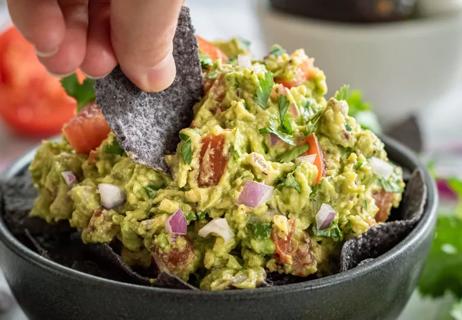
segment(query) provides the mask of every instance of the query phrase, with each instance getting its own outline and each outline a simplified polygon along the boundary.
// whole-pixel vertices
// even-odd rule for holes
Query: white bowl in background
[[[461,79],[462,71],[462,14],[453,14],[382,24],[345,24],[310,19],[281,13],[271,9],[268,3],[260,1],[257,9],[266,45],[277,43],[291,50],[298,48],[305,48],[308,54],[316,59],[316,65],[325,71],[330,95],[344,83],[363,91],[365,99],[372,103],[382,123],[386,126],[403,118],[419,108],[434,104],[452,90]]]

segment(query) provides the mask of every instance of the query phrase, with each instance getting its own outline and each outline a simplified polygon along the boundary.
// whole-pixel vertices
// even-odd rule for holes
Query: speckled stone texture
[[[188,7],[182,7],[175,36],[173,54],[175,59],[177,72],[176,78],[171,87],[159,93],[147,93],[140,90],[127,79],[118,67],[111,73],[103,79],[97,80],[95,86],[97,103],[102,109],[103,113],[116,135],[119,142],[128,154],[136,161],[154,168],[167,170],[163,159],[164,155],[174,151],[179,140],[178,135],[179,130],[190,125],[193,115],[192,106],[202,97],[202,79],[200,62],[198,56],[198,47],[191,22]]]

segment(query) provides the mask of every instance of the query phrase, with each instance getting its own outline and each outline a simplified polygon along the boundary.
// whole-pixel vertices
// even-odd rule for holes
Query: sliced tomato
[[[300,85],[311,78],[314,69],[313,68],[313,59],[311,59],[307,57],[307,59],[297,67],[294,77],[290,79],[288,79],[277,77],[275,79],[276,82],[282,84],[284,87],[289,88],[295,87]]]
[[[392,207],[393,201],[393,193],[385,191],[386,190],[381,190],[373,193],[373,197],[377,206],[380,210],[376,213],[375,220],[378,222],[385,222],[388,218]]]
[[[166,271],[179,276],[184,275],[190,267],[193,262],[195,258],[195,254],[193,246],[191,242],[185,238],[187,242],[186,244],[180,248],[173,244],[169,251],[165,252],[162,251],[158,248],[154,248],[154,259],[156,263],[161,271]],[[179,237],[185,237],[183,236],[176,236]]]
[[[227,62],[228,58],[224,52],[212,43],[206,40],[200,36],[196,36],[197,41],[199,46],[199,50],[203,53],[207,55],[213,60],[220,60],[223,62]]]
[[[75,114],[76,104],[72,98],[68,97],[57,78],[50,75],[39,61],[35,53],[34,47],[26,41],[18,31],[13,27],[0,34],[0,115],[7,124],[17,133],[36,136],[49,136],[59,132],[63,124]]]
[[[316,155],[316,157],[314,161],[314,165],[316,165],[318,172],[315,183],[318,184],[321,180],[325,173],[324,156],[318,140],[315,134],[314,133],[309,135],[306,138],[306,142],[309,146],[309,148],[307,152],[306,151],[306,155]]]
[[[294,240],[295,226],[295,220],[289,220],[290,229],[288,235],[285,237],[281,238],[278,231],[273,228],[271,236],[276,248],[275,253],[275,258],[278,263],[283,264],[287,264],[292,266],[292,274],[299,276],[307,276],[308,272],[314,261],[310,248],[310,245],[308,239],[304,239],[300,241]]]
[[[93,103],[86,107],[78,114],[63,126],[63,133],[67,140],[76,152],[88,154],[92,150],[98,147],[104,139],[106,139],[110,131],[109,126],[100,110],[95,103]]]
[[[201,187],[210,187],[218,184],[223,174],[227,164],[228,159],[226,154],[224,152],[225,139],[224,135],[210,135],[203,138],[200,154],[200,167],[198,179],[198,185]]]

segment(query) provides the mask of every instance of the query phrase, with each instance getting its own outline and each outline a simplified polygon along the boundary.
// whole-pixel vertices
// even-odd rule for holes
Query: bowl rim
[[[32,264],[49,272],[65,277],[69,277],[77,281],[105,286],[113,286],[133,290],[139,290],[145,293],[156,293],[169,295],[194,296],[212,298],[226,296],[238,298],[265,296],[289,292],[293,293],[308,290],[314,290],[346,282],[371,272],[382,264],[395,259],[422,240],[423,235],[431,229],[436,219],[436,210],[438,198],[435,184],[428,171],[412,151],[398,142],[390,138],[382,136],[381,140],[385,143],[387,150],[393,149],[393,153],[400,154],[404,162],[412,163],[415,167],[423,172],[425,183],[427,187],[427,200],[422,217],[418,223],[406,237],[391,249],[368,263],[360,265],[352,269],[324,277],[292,284],[252,289],[214,291],[176,289],[152,287],[121,282],[96,276],[69,268],[51,260],[45,258],[27,247],[14,237],[5,224],[0,215],[0,240],[6,248],[21,258]],[[32,159],[38,146],[19,158],[5,173],[4,178],[8,179],[14,176],[28,165]]]

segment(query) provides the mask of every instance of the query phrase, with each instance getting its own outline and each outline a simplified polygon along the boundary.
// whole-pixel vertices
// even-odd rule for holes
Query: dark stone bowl
[[[276,287],[218,292],[193,291],[147,287],[111,281],[73,270],[46,259],[27,248],[14,238],[0,218],[0,265],[14,294],[29,319],[160,319],[165,320],[176,319],[266,319],[396,319],[406,304],[415,287],[431,243],[436,216],[437,197],[434,184],[426,170],[409,150],[392,140],[384,139],[391,159],[405,168],[412,170],[419,168],[423,171],[428,193],[425,211],[419,223],[407,237],[392,249],[375,259],[348,271],[319,279]],[[16,175],[29,164],[33,156],[33,151],[19,160],[7,173],[8,177]]]

